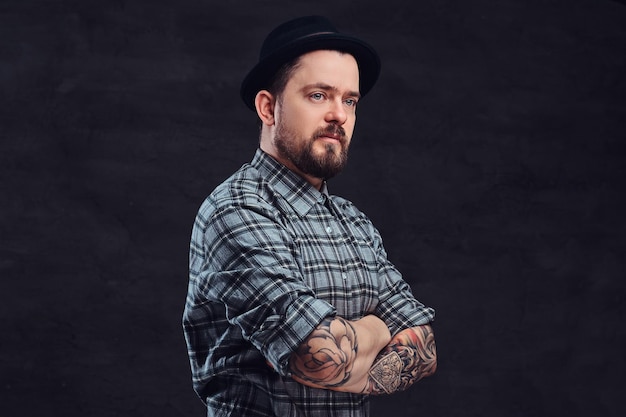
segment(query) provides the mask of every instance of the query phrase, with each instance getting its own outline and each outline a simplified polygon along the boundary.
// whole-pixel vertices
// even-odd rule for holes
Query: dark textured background
[[[300,14],[327,14],[340,29],[361,35],[379,50],[385,65],[378,86],[361,104],[349,168],[331,184],[331,191],[353,200],[381,228],[390,255],[422,301],[437,308],[436,331],[440,358],[438,374],[401,394],[375,400],[372,416],[625,416],[626,204],[626,5],[610,0],[419,0],[210,2],[197,0],[164,1],[1,0],[0,11],[0,416],[202,416],[205,410],[193,393],[180,321],[186,291],[188,239],[197,206],[215,185],[252,157],[257,141],[256,118],[238,99],[239,82],[254,61],[263,36],[279,22]]]

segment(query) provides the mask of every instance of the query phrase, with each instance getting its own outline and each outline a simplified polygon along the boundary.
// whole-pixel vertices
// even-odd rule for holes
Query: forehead
[[[332,50],[319,50],[307,53],[301,56],[290,80],[293,84],[298,85],[314,83],[323,83],[337,88],[355,91],[358,91],[359,85],[359,71],[357,61],[351,54]]]

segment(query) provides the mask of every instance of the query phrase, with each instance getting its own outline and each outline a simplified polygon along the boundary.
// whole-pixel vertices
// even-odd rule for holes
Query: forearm
[[[363,393],[370,385],[370,378],[368,374],[381,350],[390,343],[391,337],[388,328],[381,320],[374,316],[367,316],[357,321],[349,321],[339,317],[325,319],[311,334],[292,356],[290,362],[293,378],[302,384],[314,387],[356,393]]]
[[[378,354],[372,367],[368,373],[368,385],[364,392],[374,395],[388,394],[406,389],[416,382],[425,377],[432,375],[436,371],[437,365],[436,347],[433,332],[430,325],[424,325],[403,330],[393,337],[390,343]]]

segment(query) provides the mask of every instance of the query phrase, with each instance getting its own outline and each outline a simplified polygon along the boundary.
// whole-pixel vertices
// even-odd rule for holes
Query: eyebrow
[[[331,91],[337,93],[339,92],[339,89],[333,86],[323,83],[313,83],[315,84],[310,84],[303,87],[303,90],[314,88],[320,89],[326,91]],[[349,91],[348,94],[350,96],[356,97],[357,99],[361,99],[361,94],[357,91]]]

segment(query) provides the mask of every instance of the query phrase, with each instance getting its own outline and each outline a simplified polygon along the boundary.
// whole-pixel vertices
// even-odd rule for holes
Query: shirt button
[[[346,273],[342,273],[342,277],[344,280],[348,280],[346,279],[348,278]]]
[[[327,226],[326,231],[328,234],[332,234],[332,229],[331,227],[328,227]]]

